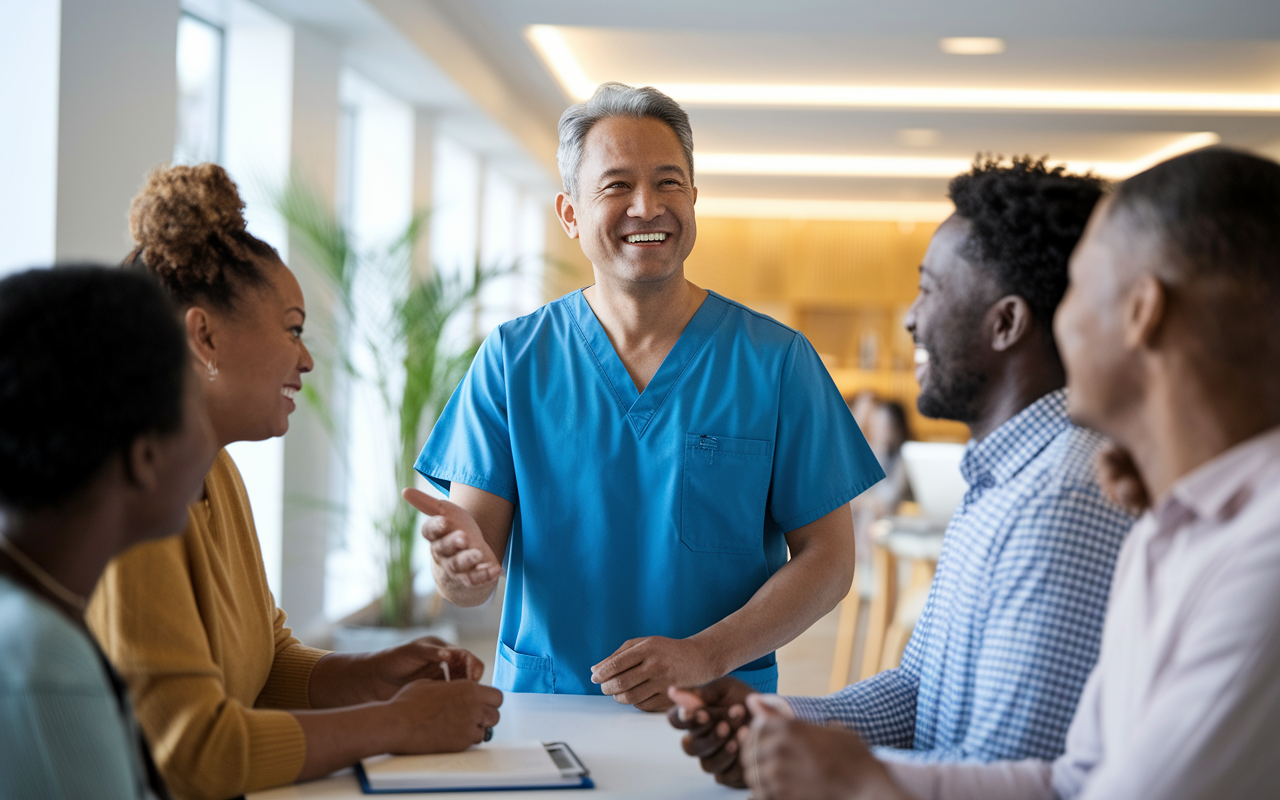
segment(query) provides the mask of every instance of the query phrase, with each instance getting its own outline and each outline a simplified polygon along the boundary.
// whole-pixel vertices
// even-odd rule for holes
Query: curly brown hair
[[[160,167],[150,173],[143,188],[133,200],[130,211],[130,233],[137,245],[125,260],[127,266],[142,267],[153,273],[182,309],[203,301],[226,312],[234,310],[245,286],[259,287],[269,283],[263,261],[280,258],[274,248],[247,232],[243,215],[244,203],[235,184],[220,165],[206,163],[193,166]]]

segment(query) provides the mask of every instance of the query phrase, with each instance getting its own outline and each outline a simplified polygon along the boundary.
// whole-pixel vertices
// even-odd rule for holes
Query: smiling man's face
[[[608,278],[624,284],[658,284],[683,275],[683,264],[693,247],[696,236],[694,205],[696,193],[685,157],[676,134],[665,123],[651,118],[609,117],[595,124],[586,137],[578,179],[577,198],[561,194],[556,205],[568,235],[580,239],[584,254],[591,260],[600,278]]]
[[[916,406],[924,416],[971,423],[979,417],[983,393],[987,391],[991,346],[985,339],[984,319],[991,305],[1001,294],[992,278],[961,254],[970,232],[970,222],[954,214],[940,225],[933,237],[920,267],[919,291],[905,317],[905,326],[927,358],[917,366],[916,377],[921,389]]]

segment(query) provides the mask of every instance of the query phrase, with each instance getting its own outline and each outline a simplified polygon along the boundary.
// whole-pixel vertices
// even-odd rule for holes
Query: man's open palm
[[[435,498],[415,488],[405,488],[402,493],[404,499],[429,517],[422,527],[422,535],[430,544],[432,558],[441,569],[446,579],[461,587],[472,588],[485,586],[497,581],[502,571],[500,562],[484,537],[478,524],[468,511],[446,500]]]

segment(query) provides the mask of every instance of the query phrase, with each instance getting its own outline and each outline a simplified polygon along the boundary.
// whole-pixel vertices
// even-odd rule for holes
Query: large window
[[[339,133],[338,214],[353,236],[355,247],[362,252],[379,250],[404,232],[413,214],[414,121],[412,108],[349,69],[341,78],[342,113]],[[386,549],[376,525],[400,499],[394,472],[396,418],[387,414],[380,392],[394,393],[398,387],[381,387],[358,381],[346,386],[345,428],[341,445],[347,474],[345,498],[337,499],[342,508],[342,537],[332,543],[326,561],[324,615],[334,621],[362,608],[381,592],[383,580],[379,559]],[[394,289],[385,286],[385,275],[372,265],[357,272],[353,290],[355,319],[347,321],[346,356],[359,374],[373,375],[376,359],[400,359],[399,353],[373,350],[371,344],[383,343],[377,332],[390,324]]]
[[[224,32],[222,28],[189,13],[183,13],[180,19],[178,31],[177,60],[178,93],[176,138],[173,163],[188,164],[220,161],[223,96]]]

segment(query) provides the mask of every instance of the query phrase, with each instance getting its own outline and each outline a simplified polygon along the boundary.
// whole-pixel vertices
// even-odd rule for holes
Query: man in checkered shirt
[[[1052,335],[1053,314],[1066,289],[1068,260],[1105,185],[1094,177],[1069,175],[1029,159],[1015,159],[1011,165],[987,161],[953,180],[949,191],[957,211],[937,229],[921,267],[919,292],[905,324],[929,358],[917,368],[922,414],[967,422],[973,434],[960,467],[969,489],[949,524],[931,593],[899,666],[824,697],[787,697],[785,710],[802,720],[851,728],[877,748],[877,756],[925,762],[1035,758],[1052,759],[1064,751],[1066,730],[1096,657],[1114,562],[1133,518],[1104,498],[1095,477],[1095,459],[1104,439],[1071,423],[1066,416],[1065,375]],[[745,684],[723,679],[689,692],[673,690],[672,724],[689,732],[683,744],[720,783],[744,785],[733,734],[747,720]]]

